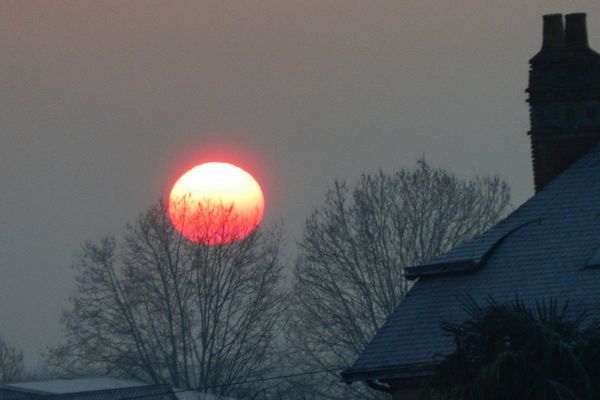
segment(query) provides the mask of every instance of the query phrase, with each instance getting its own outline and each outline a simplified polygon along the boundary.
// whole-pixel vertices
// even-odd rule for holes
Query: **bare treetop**
[[[279,259],[280,241],[279,230],[257,230],[244,239],[219,246],[205,246],[186,240],[173,227],[169,220],[165,204],[161,202],[141,215],[136,222],[128,227],[124,242],[120,247],[114,238],[106,238],[97,243],[86,243],[76,267],[78,274],[78,289],[71,299],[71,309],[62,316],[68,339],[65,344],[53,350],[49,357],[49,362],[71,373],[90,373],[135,378],[148,382],[168,383],[178,387],[195,389],[215,386],[214,392],[222,395],[243,394],[253,390],[252,385],[228,386],[228,383],[260,378],[272,370],[273,340],[276,333],[278,318],[283,309],[279,284],[281,267]]]
[[[344,182],[336,182],[326,195],[324,203],[313,212],[306,222],[294,274],[294,315],[290,331],[291,342],[302,362],[315,368],[350,365],[405,296],[410,286],[404,275],[404,268],[423,263],[490,227],[508,212],[510,207],[510,192],[508,186],[498,177],[475,178],[464,181],[442,169],[433,168],[421,159],[415,168],[394,173],[363,174],[353,187]],[[346,387],[336,382],[340,379],[332,373],[332,378],[320,384],[313,384],[313,392],[339,398],[351,398],[355,396],[378,396],[374,393],[360,394],[356,387]]]

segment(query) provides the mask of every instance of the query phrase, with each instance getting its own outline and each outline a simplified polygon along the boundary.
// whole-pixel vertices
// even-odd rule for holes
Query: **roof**
[[[453,352],[454,342],[440,327],[440,321],[460,322],[468,317],[461,306],[460,297],[468,294],[480,304],[491,296],[499,302],[519,300],[530,306],[546,299],[569,300],[573,313],[586,308],[600,318],[600,187],[600,146],[596,147],[573,164],[554,180],[505,219],[491,229],[425,265],[408,270],[408,278],[420,278],[403,301],[378,332],[354,364],[341,374],[346,381],[406,378],[427,374],[437,357]]]
[[[175,389],[174,392],[177,400],[233,400],[232,398],[220,396],[204,392],[191,390],[187,390],[183,391],[184,390]]]
[[[147,384],[137,381],[125,380],[103,377],[94,377],[90,378],[64,379],[47,380],[5,384],[4,386],[20,389],[31,390],[45,393],[62,394],[87,391],[127,388],[143,386],[148,386]]]
[[[4,384],[0,385],[0,400],[19,400],[23,399],[34,400],[40,398],[52,400],[84,399],[89,400],[128,400],[132,399],[155,400],[174,400],[175,398],[170,385],[149,384],[133,381],[121,380],[109,378],[80,378],[76,379],[62,379]]]
[[[173,389],[168,385],[147,384],[142,382],[104,377],[89,377],[91,378],[58,379],[4,384],[0,384],[0,400],[20,400],[27,396],[29,400],[36,397],[49,398],[53,400],[64,399],[107,400],[125,400],[129,399],[152,400],[233,400],[228,398],[194,390]]]

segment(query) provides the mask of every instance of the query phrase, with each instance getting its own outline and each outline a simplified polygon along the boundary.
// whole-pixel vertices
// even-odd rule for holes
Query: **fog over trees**
[[[341,369],[349,367],[410,289],[410,283],[403,278],[404,267],[420,264],[487,229],[510,210],[510,189],[498,176],[461,179],[420,159],[414,168],[391,173],[363,174],[355,183],[335,182],[306,221],[295,264],[287,267],[292,273],[291,285],[284,280],[281,229],[260,227],[243,240],[218,246],[204,245],[188,241],[171,225],[166,204],[160,201],[127,226],[122,239],[110,237],[84,244],[76,264],[77,288],[62,319],[66,334],[65,342],[49,351],[47,360],[61,375],[105,375],[138,379],[147,382],[168,383],[181,388],[206,389],[216,394],[247,399],[357,399],[382,397],[378,392],[357,385],[349,386],[339,381]],[[310,374],[278,380],[264,379],[283,375],[309,372]]]
[[[425,160],[420,160],[414,169],[403,169],[394,173],[363,174],[354,185],[343,182],[335,182],[327,193],[323,204],[316,208],[307,219],[294,272],[292,310],[292,320],[289,329],[289,352],[294,364],[310,369],[320,369],[335,366],[345,367],[352,364],[377,331],[406,295],[410,285],[403,275],[405,267],[418,265],[425,262],[489,228],[510,210],[510,191],[506,183],[497,177],[461,179],[443,169],[431,167]],[[318,380],[313,377],[297,382],[298,388],[318,398],[374,398],[383,396],[374,390],[366,390],[360,385],[348,386],[341,382],[338,371],[320,376]]]
[[[243,240],[219,246],[202,246],[187,240],[171,226],[165,203],[161,202],[140,215],[134,223],[128,226],[122,243],[111,237],[84,245],[76,267],[78,286],[62,319],[66,332],[66,342],[51,351],[47,360],[65,373],[105,375],[132,378],[148,382],[167,383],[183,388],[209,388],[212,393],[251,399],[260,389],[260,384],[234,385],[230,383],[259,379],[277,371],[274,338],[280,330],[278,324],[285,305],[279,283],[282,266],[280,262],[281,235],[278,229],[256,231]]]
[[[24,376],[24,360],[23,353],[21,350],[7,342],[4,338],[0,337],[0,383],[14,382],[20,379]]]

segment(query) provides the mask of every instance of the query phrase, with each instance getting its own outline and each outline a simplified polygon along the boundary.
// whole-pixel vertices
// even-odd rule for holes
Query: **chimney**
[[[543,39],[542,50],[550,50],[564,48],[565,46],[565,31],[563,25],[563,21],[562,14],[551,14],[543,16]]]
[[[541,51],[530,60],[528,99],[530,111],[530,132],[534,179],[536,193],[541,190],[558,175],[600,142],[600,55],[589,48],[586,27],[586,13],[573,13],[565,15],[566,27],[563,29],[563,18],[561,14],[544,15],[543,20],[543,38]]]
[[[586,13],[573,13],[565,15],[566,25],[566,43],[568,48],[574,50],[588,49],[588,42],[586,24]]]

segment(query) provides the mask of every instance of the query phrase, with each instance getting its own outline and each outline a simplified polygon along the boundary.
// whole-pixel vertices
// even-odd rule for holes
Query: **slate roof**
[[[420,276],[419,280],[353,365],[341,374],[346,381],[417,377],[426,374],[437,356],[453,351],[454,343],[440,328],[440,321],[462,322],[467,317],[460,305],[460,297],[468,294],[482,305],[489,296],[500,302],[513,301],[517,297],[527,305],[533,306],[536,300],[555,298],[560,301],[568,299],[573,312],[586,308],[600,316],[600,145],[573,164],[547,186],[501,222],[483,234],[457,247],[426,265],[410,270],[408,276]]]

